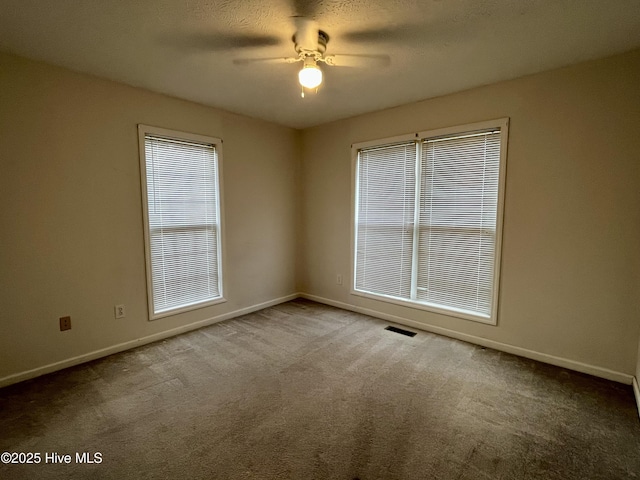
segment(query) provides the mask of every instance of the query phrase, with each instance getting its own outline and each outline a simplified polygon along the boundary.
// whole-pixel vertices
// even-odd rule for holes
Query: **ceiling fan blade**
[[[278,45],[282,43],[282,39],[276,36],[271,35],[243,34],[196,33],[183,35],[176,38],[167,36],[163,39],[163,43],[178,47],[184,49],[210,51],[216,51],[240,48],[248,48],[270,46]]]
[[[415,36],[416,32],[412,26],[403,25],[403,26],[392,27],[374,28],[356,31],[348,32],[342,35],[343,39],[348,41],[361,43],[388,42],[404,41]]]
[[[234,59],[233,63],[237,65],[247,65],[256,63],[269,64],[273,64],[294,63],[301,60],[299,57],[274,57],[270,58],[244,58]]]
[[[443,22],[431,22],[427,25],[406,24],[379,27],[347,32],[340,36],[341,40],[356,43],[380,44],[381,43],[402,45],[428,42],[431,43],[443,43],[453,41],[458,41],[462,38],[467,38],[471,32],[469,29],[461,29],[459,23]]]
[[[326,55],[324,58],[325,64],[333,66],[356,67],[387,67],[391,62],[389,55],[375,54],[371,55],[359,54],[337,54],[335,55]]]

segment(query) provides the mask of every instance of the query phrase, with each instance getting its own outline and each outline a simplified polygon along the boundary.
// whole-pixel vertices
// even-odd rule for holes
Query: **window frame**
[[[223,156],[222,149],[222,139],[215,137],[173,130],[141,124],[138,124],[139,160],[140,165],[144,242],[147,300],[149,321],[160,319],[222,303],[227,301],[224,296],[225,288],[224,273],[225,267],[223,190],[222,173]],[[145,139],[147,135],[173,140],[213,146],[216,152],[217,201],[218,227],[217,243],[218,277],[220,296],[212,299],[155,313],[154,304],[153,281],[152,269],[150,223],[148,200]]]
[[[497,119],[422,131],[375,140],[355,143],[351,145],[351,177],[351,231],[350,294],[357,296],[384,302],[491,325],[497,325],[498,317],[503,225],[504,221],[504,200],[505,196],[509,121],[508,117]],[[402,143],[412,139],[418,144],[430,139],[457,135],[492,129],[500,129],[500,153],[495,238],[491,312],[488,317],[466,311],[459,310],[452,307],[444,307],[411,299],[405,299],[382,294],[376,294],[356,289],[357,235],[357,223],[359,180],[358,172],[359,162],[359,152],[364,149]],[[415,256],[412,261],[418,262]]]

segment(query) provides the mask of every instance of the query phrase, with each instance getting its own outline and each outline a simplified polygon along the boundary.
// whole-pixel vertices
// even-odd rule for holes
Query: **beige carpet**
[[[117,479],[173,478],[196,479],[524,479],[567,480],[640,478],[640,424],[630,387],[423,332],[412,338],[384,330],[386,322],[307,301],[296,300],[230,321],[0,390],[0,451],[72,454],[72,464],[0,465],[0,479],[112,478]],[[75,452],[102,453],[102,464],[76,464]]]

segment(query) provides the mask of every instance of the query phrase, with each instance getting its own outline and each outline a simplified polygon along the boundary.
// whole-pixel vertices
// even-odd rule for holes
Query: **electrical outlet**
[[[70,330],[71,328],[71,320],[70,316],[66,316],[64,317],[60,317],[59,321],[60,323],[60,331]]]
[[[115,313],[115,317],[116,319],[125,317],[125,305],[117,305],[114,307]]]
[[[338,285],[342,285],[343,283],[343,278],[342,274],[338,274],[337,273],[336,282]]]

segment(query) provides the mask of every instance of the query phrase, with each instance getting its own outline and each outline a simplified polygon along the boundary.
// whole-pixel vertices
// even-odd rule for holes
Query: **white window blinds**
[[[480,134],[448,138],[424,142],[422,150],[422,189],[420,197],[417,298],[425,302],[452,307],[489,316],[491,311],[500,153],[500,140],[499,131]]]
[[[500,203],[500,170],[504,158],[501,154],[501,143],[506,125],[502,127],[422,138],[414,142],[362,148],[358,151],[356,175],[355,248],[354,263],[354,291],[410,302],[436,311],[451,312],[457,316],[495,323],[495,301],[497,289],[497,267],[499,263],[498,235]]]
[[[194,306],[221,298],[220,225],[218,171],[218,157],[215,144],[205,144],[159,136],[151,133],[146,133],[144,139],[146,186],[146,206],[148,225],[148,261],[149,265],[153,316]]]
[[[398,297],[408,297],[411,289],[411,272],[413,241],[413,224],[415,212],[415,179],[416,147],[414,143],[369,149],[360,152],[357,225],[358,223],[357,250],[357,258],[356,289]]]

